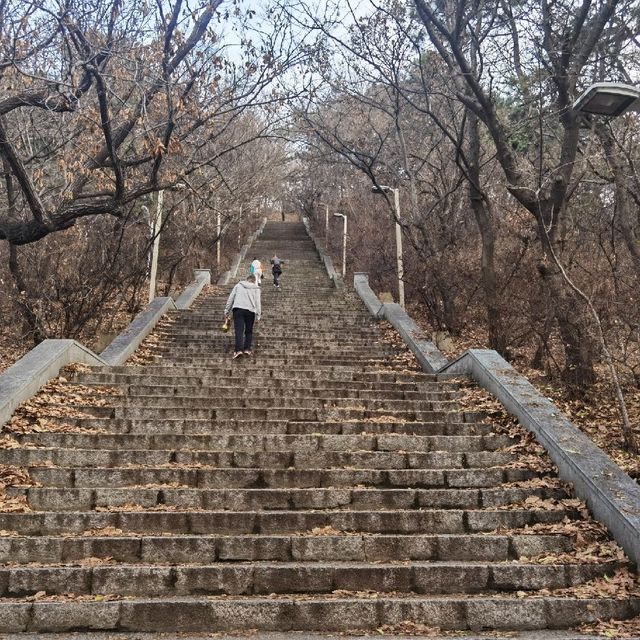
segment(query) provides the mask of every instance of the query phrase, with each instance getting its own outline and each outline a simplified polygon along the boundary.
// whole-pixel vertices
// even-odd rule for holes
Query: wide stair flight
[[[241,267],[242,276],[254,254],[266,264],[276,251],[285,262],[281,291],[273,288],[268,267],[262,287],[263,312],[253,356],[231,361],[232,336],[221,333],[222,312],[230,287],[202,295],[192,310],[174,312],[154,333],[159,339],[153,363],[77,372],[69,383],[117,390],[101,407],[84,402],[81,391],[53,412],[50,422],[68,425],[66,431],[14,434],[20,446],[0,450],[0,464],[26,468],[32,486],[12,487],[11,496],[25,498],[28,510],[0,514],[0,632],[46,632],[96,629],[144,632],[304,631],[333,632],[380,629],[399,634],[408,624],[451,630],[564,629],[599,619],[626,618],[639,612],[637,598],[573,596],[568,589],[614,573],[620,559],[597,563],[571,558],[575,537],[552,526],[584,518],[575,508],[537,509],[526,499],[559,500],[570,497],[538,471],[515,465],[511,439],[460,406],[460,381],[437,379],[409,365],[356,298],[333,288],[301,223],[268,223]],[[535,561],[543,556],[560,558],[549,563]]]

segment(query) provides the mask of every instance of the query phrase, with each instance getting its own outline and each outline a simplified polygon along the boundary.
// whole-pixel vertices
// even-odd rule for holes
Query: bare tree
[[[303,54],[284,27],[270,31],[260,46],[247,40],[243,62],[229,62],[211,23],[223,0],[206,1],[197,8],[188,7],[183,0],[176,0],[168,6],[117,0],[42,1],[2,3],[4,20],[0,21],[0,83],[6,96],[0,103],[0,154],[12,175],[16,192],[14,214],[0,213],[0,237],[15,245],[36,241],[53,232],[69,228],[81,217],[100,215],[123,217],[129,205],[144,195],[173,186],[203,167],[222,163],[225,155],[269,131],[281,117],[274,109],[258,130],[245,130],[251,137],[228,136],[238,119],[250,108],[277,106],[283,100],[282,92],[265,90]],[[34,42],[26,55],[20,55],[27,40]]]
[[[491,137],[506,180],[506,187],[515,199],[533,215],[544,255],[538,270],[554,301],[556,318],[565,347],[566,361],[564,373],[566,381],[578,385],[589,385],[594,379],[594,351],[580,298],[566,286],[553,260],[553,252],[569,201],[579,179],[573,176],[579,138],[579,116],[570,108],[582,75],[591,62],[598,42],[611,22],[616,11],[632,10],[631,4],[622,0],[606,0],[596,3],[585,0],[577,7],[571,2],[526,2],[518,5],[519,16],[513,16],[513,6],[508,2],[488,4],[452,0],[436,5],[420,0],[415,0],[416,9],[434,47],[451,72],[458,99],[484,123]],[[533,53],[527,65],[538,65],[538,82],[545,84],[545,93],[538,91],[540,126],[553,131],[554,141],[547,144],[547,133],[543,130],[537,141],[537,171],[531,171],[527,161],[514,152],[508,124],[504,120],[500,107],[500,92],[495,89],[494,75],[508,68],[519,80],[519,98],[526,104],[532,96],[528,86],[532,73],[525,66],[521,44],[522,38],[532,45]],[[486,45],[478,50],[478,64],[474,64],[467,42],[470,36],[477,38],[480,32]],[[507,29],[510,36],[512,56],[507,62],[500,51],[500,35]]]

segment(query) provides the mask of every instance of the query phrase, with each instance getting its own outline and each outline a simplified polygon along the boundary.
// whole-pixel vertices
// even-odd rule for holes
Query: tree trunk
[[[549,368],[547,365],[549,358],[549,341],[554,325],[554,317],[551,311],[547,311],[541,333],[538,334],[538,346],[531,362],[531,366],[536,369],[549,373]],[[545,309],[549,309],[549,306],[546,302],[546,296],[545,299],[539,299],[538,304],[544,304]]]
[[[556,309],[556,316],[561,337],[563,341],[565,354],[565,365],[562,376],[565,383],[580,394],[584,393],[584,388],[590,386],[595,382],[593,341],[584,322],[584,315],[581,311],[582,303],[573,295],[564,295],[559,297]]]
[[[544,285],[548,290],[554,305],[554,315],[557,322],[564,349],[565,361],[562,377],[565,382],[574,392],[579,394],[583,393],[585,388],[595,383],[595,373],[594,368],[595,352],[593,338],[590,334],[584,311],[584,303],[572,291],[568,291],[561,274],[555,266],[555,259],[553,250],[550,244],[551,240],[544,227],[540,227],[540,231],[545,260],[538,266]],[[542,214],[539,218],[539,225],[544,225]]]
[[[507,340],[500,311],[497,278],[495,267],[495,230],[490,213],[489,205],[480,186],[480,144],[479,125],[477,116],[468,110],[467,115],[469,193],[471,205],[480,235],[482,248],[481,259],[481,274],[487,317],[487,324],[490,347],[507,358],[508,354]]]
[[[34,345],[36,345],[47,337],[37,316],[28,301],[27,288],[21,273],[18,260],[18,251],[16,245],[9,243],[9,270],[13,279],[16,301],[16,305],[23,319],[24,325],[24,334],[32,337]],[[14,188],[13,177],[9,166],[5,158],[3,160],[4,177],[7,195],[7,213],[11,219],[15,219],[16,215],[16,193]]]
[[[13,279],[17,307],[22,317],[24,326],[23,333],[31,338],[35,346],[47,338],[47,336],[37,315],[30,304],[25,283],[20,270],[18,260],[18,251],[15,245],[9,244],[9,269]]]
[[[460,331],[460,324],[456,306],[455,296],[448,282],[443,281],[437,271],[432,271],[431,276],[435,282],[435,286],[439,295],[442,306],[442,324],[447,331],[454,335],[459,335]]]
[[[615,207],[620,230],[634,266],[637,273],[640,274],[640,238],[636,237],[632,222],[634,207],[629,194],[630,186],[627,179],[625,165],[615,147],[615,142],[613,134],[606,124],[598,123],[594,128],[603,146],[609,167],[613,175],[615,190]]]

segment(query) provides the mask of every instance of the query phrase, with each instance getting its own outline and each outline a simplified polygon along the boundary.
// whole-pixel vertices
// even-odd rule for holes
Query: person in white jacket
[[[235,334],[235,350],[233,355],[234,359],[242,355],[252,355],[251,351],[254,322],[261,318],[261,292],[256,282],[256,276],[252,274],[245,279],[237,283],[231,292],[227,301],[224,312],[225,318],[229,318],[232,313],[233,317]]]
[[[256,283],[260,288],[263,274],[263,269],[262,264],[258,258],[254,256],[254,258],[250,266],[250,273],[256,276]]]

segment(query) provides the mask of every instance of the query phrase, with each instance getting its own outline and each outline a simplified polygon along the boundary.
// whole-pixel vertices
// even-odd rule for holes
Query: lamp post
[[[393,193],[394,200],[395,216],[396,255],[397,263],[398,288],[399,302],[400,306],[404,308],[405,304],[403,256],[402,239],[402,229],[400,223],[401,216],[400,212],[399,189],[386,186],[373,186],[372,193],[378,194],[389,193]]]
[[[617,117],[628,111],[640,112],[640,90],[633,86],[620,83],[601,82],[591,85],[573,104],[574,111],[597,116]],[[587,305],[594,319],[601,348],[610,371],[610,375],[614,386],[618,404],[618,408],[622,419],[625,444],[631,452],[638,452],[637,441],[630,420],[623,392],[619,380],[615,364],[606,343],[598,313],[588,296],[574,286],[563,271],[566,280],[578,293]],[[605,153],[609,154],[605,144]],[[556,257],[556,264],[559,265]]]
[[[213,208],[216,213],[216,234],[217,238],[216,243],[216,263],[218,272],[220,268],[221,256],[221,210],[217,207],[218,201],[215,195],[213,198]]]
[[[329,206],[327,203],[319,202],[319,206],[320,205],[325,207],[325,247],[327,247],[328,243],[329,221]]]
[[[153,242],[152,249],[150,271],[149,298],[149,303],[154,300],[156,293],[156,283],[160,241],[160,234],[162,223],[162,218],[164,198],[164,188],[158,191],[156,207],[156,214],[151,226]],[[177,183],[169,190],[180,190],[187,186],[183,183]]]
[[[153,241],[151,257],[149,296],[149,303],[154,300],[156,292],[156,280],[160,238],[160,231],[162,220],[162,213],[164,197],[164,190],[160,190],[157,196],[156,211],[152,226],[152,235]]]
[[[217,220],[216,229],[217,233],[216,254],[216,261],[218,272],[220,268],[221,256],[221,213],[218,208],[217,215]]]
[[[583,113],[595,115],[616,117],[630,110],[640,110],[640,90],[633,86],[621,83],[605,82],[599,82],[593,84],[580,95],[573,105],[573,109]]]
[[[342,267],[342,273],[343,279],[346,278],[346,257],[347,235],[347,215],[340,213],[334,213],[333,216],[338,217],[343,219],[343,244]]]

